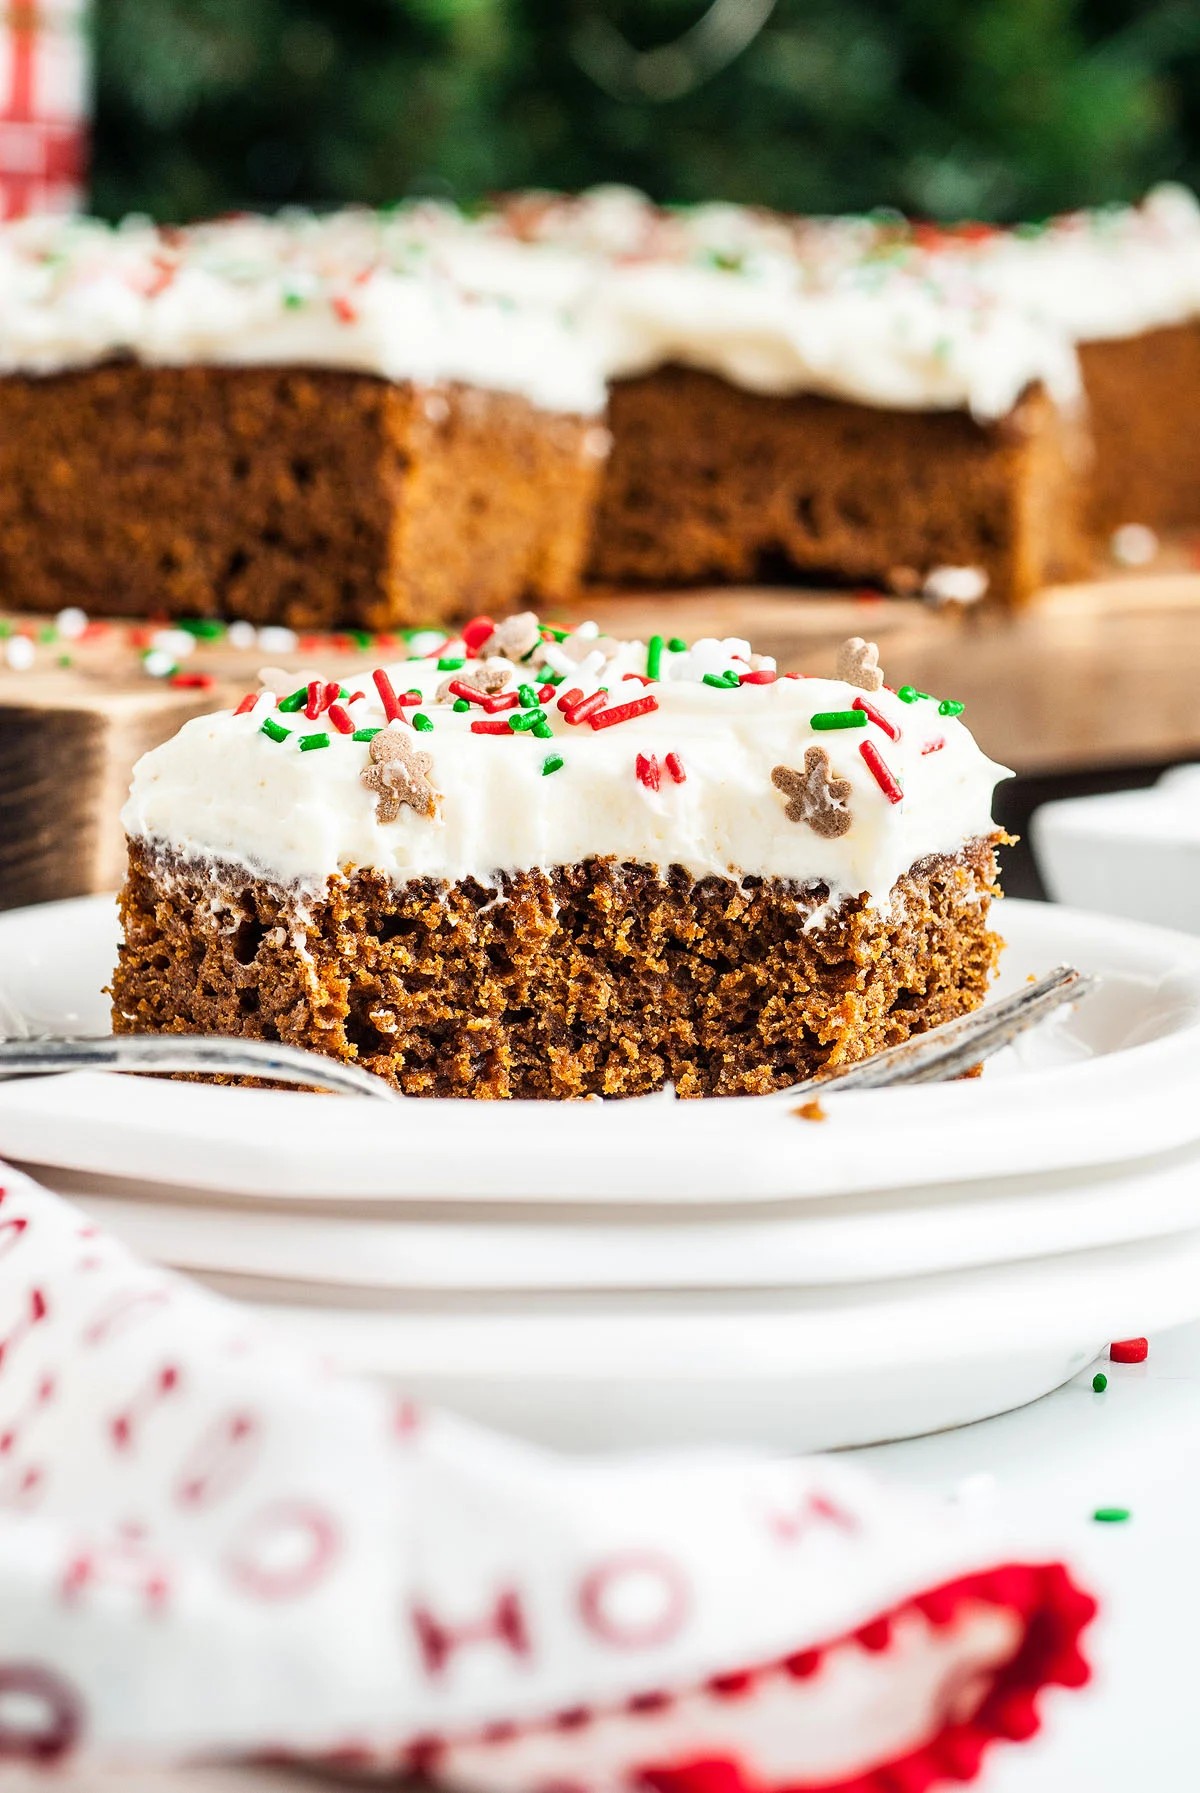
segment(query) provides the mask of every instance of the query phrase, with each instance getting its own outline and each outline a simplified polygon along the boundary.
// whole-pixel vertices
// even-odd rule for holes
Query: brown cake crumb
[[[849,1064],[972,1009],[984,998],[1000,945],[986,923],[995,877],[994,838],[976,840],[958,856],[923,859],[896,883],[890,908],[874,909],[860,896],[824,915],[828,887],[757,878],[695,880],[678,865],[666,869],[605,859],[448,884],[425,877],[397,886],[371,870],[331,880],[321,893],[281,887],[232,864],[182,859],[134,839],[121,904],[124,938],[112,984],[116,1032],[214,1032],[310,1047],[373,1070],[406,1094],[481,1098],[635,1096],[673,1085],[680,1096],[765,1094]]]
[[[798,1117],[808,1122],[825,1122],[828,1118],[828,1114],[818,1099],[813,1098],[794,1108],[792,1112]]]

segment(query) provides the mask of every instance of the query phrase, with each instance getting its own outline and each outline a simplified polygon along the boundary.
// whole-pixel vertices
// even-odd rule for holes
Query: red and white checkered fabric
[[[91,102],[87,0],[35,0],[29,4],[14,4],[0,11],[0,217],[13,218],[36,212],[73,210],[79,206],[83,192]]]

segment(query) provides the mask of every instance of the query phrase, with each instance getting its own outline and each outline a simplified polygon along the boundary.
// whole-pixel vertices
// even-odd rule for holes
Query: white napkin
[[[647,1787],[663,1792],[913,1793],[974,1774],[990,1741],[1033,1734],[1039,1689],[1088,1679],[1077,1641],[1095,1606],[1052,1555],[1015,1544],[973,1512],[896,1495],[839,1460],[771,1461],[717,1453],[632,1460],[562,1458],[427,1411],[294,1354],[257,1317],[138,1260],[66,1204],[13,1172],[0,1199],[0,1760],[55,1761],[75,1754],[128,1761],[284,1754],[376,1768],[418,1767],[451,1786],[536,1793]]]

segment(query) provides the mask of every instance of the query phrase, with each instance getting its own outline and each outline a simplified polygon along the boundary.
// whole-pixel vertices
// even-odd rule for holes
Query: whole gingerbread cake
[[[117,1031],[214,1031],[311,1047],[378,1072],[405,1094],[486,1097],[625,1096],[672,1086],[681,1096],[760,1094],[859,1058],[973,1007],[984,996],[999,946],[987,920],[996,878],[990,796],[1001,771],[976,746],[953,700],[884,685],[872,644],[847,641],[835,680],[783,674],[741,640],[617,642],[585,624],[568,633],[521,614],[498,625],[479,617],[435,656],[378,667],[354,689],[317,678],[285,695],[248,693],[237,707],[193,720],[138,763],[124,817],[130,845],[113,1013]]]

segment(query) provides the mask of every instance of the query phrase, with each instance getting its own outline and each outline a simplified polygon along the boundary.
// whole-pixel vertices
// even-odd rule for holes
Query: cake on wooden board
[[[725,205],[665,210],[611,188],[573,199],[524,194],[474,218],[440,205],[232,220],[180,229],[39,219],[0,228],[0,581],[14,607],[236,616],[303,627],[388,627],[571,599],[581,579],[661,587],[717,580],[803,579],[1022,604],[1050,581],[1084,571],[1090,537],[1128,520],[1156,527],[1200,520],[1189,443],[1200,365],[1200,220],[1189,196],[1162,190],[1140,206],[1057,219],[1044,229],[935,231],[894,218],[785,219]]]
[[[844,644],[835,680],[785,675],[741,640],[619,642],[590,628],[548,630],[527,614],[497,624],[478,618],[436,658],[377,668],[357,696],[330,679],[195,720],[138,764],[123,817],[130,843],[113,1011],[117,1031],[215,1031],[308,1046],[377,1071],[405,1093],[507,1098],[636,1095],[670,1085],[682,1096],[763,1093],[861,1057],[972,1007],[983,998],[999,946],[987,923],[995,872],[991,792],[1002,771],[978,750],[953,700],[883,686],[875,648],[857,637]]]

